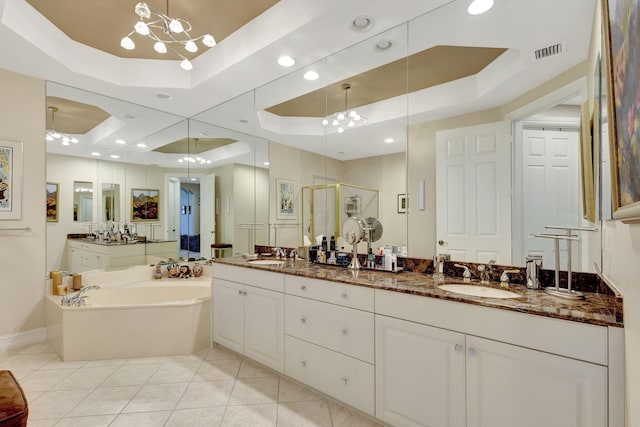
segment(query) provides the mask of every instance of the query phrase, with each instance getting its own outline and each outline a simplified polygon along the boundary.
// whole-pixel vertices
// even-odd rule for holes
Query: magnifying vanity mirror
[[[65,242],[67,233],[89,233],[109,222],[134,222],[138,233],[151,241],[175,241],[174,257],[211,257],[215,245],[227,245],[232,253],[253,252],[254,245],[298,247],[306,234],[313,243],[317,235],[343,237],[328,218],[342,202],[327,190],[314,197],[314,209],[318,212],[312,236],[302,195],[304,187],[346,184],[378,191],[378,219],[386,231],[376,245],[405,246],[408,257],[431,259],[437,252],[452,252],[452,212],[492,208],[502,216],[473,218],[490,232],[495,224],[506,224],[507,233],[502,240],[505,264],[523,266],[531,230],[517,225],[523,209],[531,202],[541,211],[555,209],[548,199],[521,187],[524,170],[520,161],[512,164],[510,146],[505,167],[480,170],[484,181],[467,176],[471,182],[503,182],[506,193],[482,188],[440,201],[437,195],[444,178],[459,179],[450,163],[439,174],[438,141],[445,131],[501,122],[508,136],[518,121],[522,129],[558,127],[558,111],[574,111],[586,98],[586,70],[557,78],[561,71],[535,79],[540,82],[527,93],[512,89],[528,78],[522,71],[533,66],[514,42],[483,32],[483,40],[465,40],[463,33],[445,41],[440,35],[452,32],[439,24],[459,15],[468,18],[463,4],[454,1],[436,10],[378,34],[187,119],[178,116],[53,83],[47,83],[48,100],[63,99],[94,106],[108,114],[81,135],[87,143],[84,150],[69,156],[62,146],[48,145],[48,181],[60,183],[60,195],[76,181],[91,182],[101,193],[93,199],[93,215],[83,223],[63,220],[48,224],[48,269],[66,269]],[[160,216],[156,221],[136,221],[131,215],[132,189],[158,191]],[[584,18],[584,28],[567,32],[565,40],[577,49],[588,46],[591,19]],[[578,270],[593,271],[594,248],[584,247]],[[279,204],[282,183],[293,193],[291,207],[283,210]],[[580,211],[573,218],[559,216],[555,225],[584,224]],[[480,134],[474,149],[491,151],[494,143]],[[62,128],[64,108],[58,108],[55,127]],[[439,228],[448,216],[448,237],[440,235]],[[511,199],[511,190],[523,191],[519,200]],[[571,149],[572,161],[579,166],[578,151]],[[580,184],[570,187],[580,201]],[[560,104],[543,118],[537,113]],[[484,262],[485,258],[475,256],[460,260]],[[361,118],[350,125],[351,112]],[[507,174],[497,180],[496,170]],[[599,233],[584,241],[599,240]],[[464,21],[471,27],[480,24]],[[458,237],[465,238],[466,228]]]

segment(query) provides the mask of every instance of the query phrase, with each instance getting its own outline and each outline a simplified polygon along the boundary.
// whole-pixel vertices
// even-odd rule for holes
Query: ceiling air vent
[[[534,51],[535,57],[538,61],[538,59],[542,59],[550,56],[562,53],[562,44],[560,43],[556,43],[558,44],[551,45]]]

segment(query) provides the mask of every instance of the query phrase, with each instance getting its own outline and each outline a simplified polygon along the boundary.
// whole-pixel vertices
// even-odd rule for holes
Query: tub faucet
[[[463,282],[468,283],[470,282],[471,278],[471,273],[469,267],[465,266],[467,265],[458,264],[454,264],[455,267],[462,268],[464,269],[463,276]]]
[[[91,285],[82,288],[81,290],[74,295],[70,297],[64,295],[61,300],[61,305],[63,306],[80,307],[84,306],[86,297],[85,295],[89,290],[94,289],[100,289],[100,286],[96,285]]]
[[[286,253],[283,248],[277,247],[274,249],[275,255],[275,256],[279,258],[280,259],[286,258]]]

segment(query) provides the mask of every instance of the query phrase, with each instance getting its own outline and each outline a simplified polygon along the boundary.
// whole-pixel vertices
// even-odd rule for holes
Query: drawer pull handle
[[[455,351],[459,352],[462,351],[463,347],[461,344],[455,344]]]
[[[343,377],[341,381],[341,382],[343,385],[347,385],[348,383],[348,378],[344,377]]]
[[[348,294],[345,292],[344,291],[341,295],[342,299],[343,299],[347,300],[348,298]]]
[[[300,288],[302,291],[306,291],[306,289],[307,289],[305,285],[301,285]]]
[[[242,291],[240,290],[238,290],[238,294],[241,295],[242,295]]]
[[[344,328],[341,330],[342,334],[342,335],[347,336],[348,334],[348,329]]]
[[[306,368],[307,364],[307,362],[305,361],[301,361],[301,363],[300,363],[303,368]]]
[[[474,356],[476,354],[476,350],[473,348],[469,348],[468,350],[468,354],[472,356]]]
[[[306,325],[307,319],[304,317],[303,316],[300,320],[301,323]]]

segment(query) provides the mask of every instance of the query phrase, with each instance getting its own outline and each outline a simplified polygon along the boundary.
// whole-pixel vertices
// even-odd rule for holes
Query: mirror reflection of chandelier
[[[135,49],[135,44],[131,37],[134,33],[147,37],[154,41],[154,50],[162,55],[169,49],[183,59],[179,65],[186,70],[191,70],[193,67],[191,62],[177,50],[173,47],[181,45],[187,52],[194,53],[198,51],[198,46],[196,42],[201,40],[205,47],[212,47],[216,45],[214,37],[209,34],[193,38],[188,34],[192,29],[190,22],[180,18],[172,18],[168,16],[169,0],[167,0],[167,15],[152,10],[144,1],[137,3],[134,10],[139,17],[139,21],[134,26],[134,30],[122,39],[120,45],[127,50],[131,50]]]
[[[348,110],[348,91],[352,88],[349,83],[342,84],[342,89],[344,93],[344,110],[337,112],[330,116],[323,119],[322,124],[326,126],[330,125],[337,129],[337,133],[342,133],[348,128],[354,128],[354,127],[367,124],[367,118],[361,115],[355,110]]]
[[[56,107],[50,106],[46,107],[51,111],[51,130],[46,130],[45,137],[46,141],[53,141],[60,140],[63,146],[67,146],[71,143],[76,144],[80,142],[76,137],[63,132],[59,132],[55,130],[55,113],[59,109]]]

